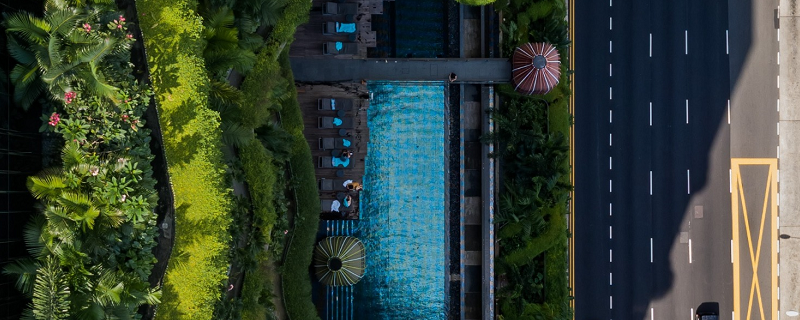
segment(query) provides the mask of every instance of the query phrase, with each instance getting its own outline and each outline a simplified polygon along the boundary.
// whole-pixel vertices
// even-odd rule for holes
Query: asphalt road
[[[746,231],[742,222],[737,232],[738,246],[733,248],[731,157],[776,158],[777,43],[769,13],[777,7],[777,1],[763,1],[753,5],[750,0],[711,1],[577,0],[575,6],[575,212],[575,319],[689,319],[702,302],[718,302],[722,320],[732,317],[734,294],[733,252],[739,253],[737,263],[747,265],[737,277],[746,300],[751,289],[748,279],[753,280],[749,248],[762,248],[757,278],[769,279],[769,241],[756,241],[761,230],[763,240],[775,236],[766,228],[758,229],[762,217],[754,214],[747,219],[752,230]],[[741,175],[745,191],[764,193],[766,170],[745,169]],[[764,199],[750,195],[746,206],[759,213]],[[759,282],[764,303],[770,300],[770,282]],[[761,319],[756,311],[750,319]]]

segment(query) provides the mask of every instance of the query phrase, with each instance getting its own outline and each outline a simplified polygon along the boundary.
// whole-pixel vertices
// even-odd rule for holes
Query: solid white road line
[[[688,55],[688,30],[685,30],[685,54]]]
[[[686,124],[690,123],[689,122],[689,115],[688,106],[689,108],[688,104],[688,100],[687,98],[685,106],[686,112]]]
[[[730,99],[728,99],[727,102],[727,119],[729,125],[730,123]]]
[[[610,132],[609,137],[609,146],[612,146],[612,135]]]
[[[612,236],[612,226],[609,226],[609,239],[610,239],[614,238]]]
[[[687,194],[690,194],[690,170],[687,169]]]
[[[612,110],[609,110],[609,123],[612,123]]]
[[[612,19],[614,18],[610,17],[609,18],[609,30],[613,30],[613,26]]]
[[[649,123],[651,127],[652,125],[652,102],[650,102],[649,105]]]
[[[649,57],[652,57],[652,33],[650,33],[649,36]]]
[[[653,263],[653,239],[651,236],[650,241],[650,262]]]
[[[651,308],[650,313],[650,319],[653,320],[654,318],[653,312],[653,308]]]
[[[613,285],[613,273],[609,273],[609,285]]]
[[[730,255],[731,263],[734,263],[733,247],[733,243],[731,239],[730,242]]]
[[[729,33],[727,29],[726,32],[726,54],[729,54]]]
[[[612,216],[612,203],[609,203],[609,216]]]
[[[650,178],[650,195],[654,194],[653,193],[652,182],[652,169],[649,174]]]
[[[610,155],[609,160],[609,170],[612,170],[613,166],[612,168],[612,158]]]
[[[688,243],[689,249],[689,262],[691,265],[692,261],[692,242],[690,238]]]

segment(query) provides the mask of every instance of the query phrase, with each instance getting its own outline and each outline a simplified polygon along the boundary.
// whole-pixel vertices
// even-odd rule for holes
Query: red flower
[[[65,92],[64,97],[65,102],[68,104],[70,104],[76,96],[76,93],[72,91],[68,91],[70,92]]]
[[[48,123],[49,125],[55,127],[60,121],[60,116],[59,114],[54,112],[50,117],[49,120],[50,120]]]
[[[127,121],[129,117],[128,115],[124,114],[123,116],[122,114],[122,119],[123,121]]]
[[[119,21],[121,22],[125,22],[127,20],[123,17],[125,16],[120,15],[119,17]]]
[[[127,34],[126,37],[128,40],[132,40],[133,39],[133,35],[131,34]]]
[[[86,23],[84,23],[83,26],[84,30],[88,33],[91,32],[91,28],[92,29],[90,24]]]

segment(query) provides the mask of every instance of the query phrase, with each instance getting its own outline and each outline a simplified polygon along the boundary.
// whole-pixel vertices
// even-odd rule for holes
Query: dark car
[[[715,312],[710,311],[708,312],[698,312],[696,315],[696,319],[699,320],[718,320],[719,318],[717,313]]]

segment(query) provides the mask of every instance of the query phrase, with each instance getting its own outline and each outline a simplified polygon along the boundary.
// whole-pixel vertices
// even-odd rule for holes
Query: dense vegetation
[[[178,1],[141,0],[136,2],[157,104],[164,141],[164,147],[175,200],[175,243],[164,281],[164,297],[156,315],[162,319],[210,319],[222,283],[226,276],[230,238],[228,227],[231,221],[231,201],[229,188],[225,185],[219,114],[208,107],[209,83],[203,58],[204,46],[202,20],[195,12],[198,3],[190,0]]]
[[[62,146],[59,165],[28,179],[28,187],[39,203],[39,215],[33,216],[25,231],[25,240],[32,258],[7,265],[4,273],[18,275],[17,287],[32,299],[25,316],[39,319],[86,319],[135,318],[139,305],[158,303],[161,292],[156,288],[150,288],[147,280],[155,260],[152,253],[156,232],[154,207],[157,202],[150,163],[153,157],[149,148],[149,130],[145,129],[142,117],[152,94],[149,88],[135,80],[130,59],[130,45],[135,39],[128,33],[126,20],[109,1],[90,1],[79,6],[71,1],[47,1],[43,18],[21,13],[10,15],[4,21],[8,36],[10,53],[19,63],[10,74],[15,87],[14,101],[25,109],[40,96],[48,113],[42,116],[42,128]]]
[[[499,289],[498,294],[498,311],[502,319],[571,319],[570,294],[567,278],[567,227],[565,217],[571,186],[569,182],[568,138],[571,121],[569,113],[569,74],[567,56],[569,43],[564,1],[546,0],[534,1],[512,0],[496,2],[495,7],[503,14],[503,53],[509,57],[516,47],[527,42],[548,42],[556,46],[562,57],[562,76],[559,85],[545,96],[533,97],[519,95],[509,86],[500,87],[502,106],[491,114],[496,123],[497,132],[484,138],[498,145],[494,156],[500,159],[502,187],[500,193],[499,209],[496,216],[499,256],[496,262]]]
[[[205,290],[202,295],[190,295],[196,288],[180,289],[184,294],[169,296],[169,283],[165,288],[164,306],[158,313],[172,319],[176,310],[192,318],[212,316],[205,310],[213,309],[214,319],[262,319],[275,317],[271,276],[282,252],[284,237],[290,236],[287,215],[289,205],[284,193],[296,184],[279,179],[292,154],[294,137],[275,122],[283,104],[296,98],[291,74],[285,77],[276,59],[292,40],[296,26],[306,20],[311,4],[304,1],[263,0],[215,0],[198,3],[189,1],[166,4],[152,0],[139,2],[140,12],[144,8],[153,8],[146,15],[169,13],[178,17],[151,17],[147,24],[143,21],[143,29],[151,28],[156,39],[150,39],[145,30],[151,68],[174,69],[189,61],[186,71],[193,70],[195,81],[183,87],[194,90],[192,105],[205,105],[210,112],[206,121],[212,134],[221,130],[221,141],[236,153],[226,156],[233,180],[243,182],[247,189],[247,197],[237,197],[230,213],[233,220],[227,238],[220,232],[215,243],[227,242],[230,270],[227,281],[231,284],[244,277],[240,295],[229,293],[222,273],[204,275]],[[161,44],[169,34],[187,34],[182,40],[184,50],[176,50]],[[173,93],[166,96],[168,102],[159,101],[163,110],[166,103],[174,106],[175,110],[197,112],[175,104],[175,89],[182,83],[167,83]],[[197,20],[197,13],[202,19],[202,25],[165,26],[165,21]],[[230,69],[245,77],[240,87],[230,82]],[[203,312],[194,312],[192,306],[202,305]],[[153,72],[154,83],[162,75]],[[196,131],[192,136],[202,138],[201,132]],[[311,166],[310,154],[305,161]],[[177,231],[179,238],[181,231],[179,224]],[[169,119],[162,114],[161,121]],[[156,2],[162,7],[157,11]],[[197,270],[185,269],[189,273]],[[268,35],[266,42],[262,35]]]

